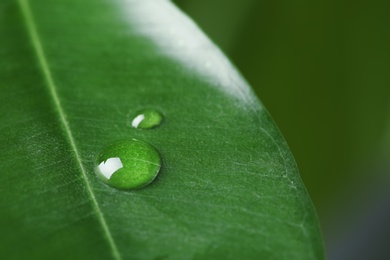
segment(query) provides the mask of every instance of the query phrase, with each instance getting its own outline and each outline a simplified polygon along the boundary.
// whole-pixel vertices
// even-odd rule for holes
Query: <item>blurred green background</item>
[[[276,1],[250,0],[175,0],[176,4],[195,21],[212,40],[225,52],[252,86],[276,122],[288,143],[297,162],[303,180],[317,210],[324,235],[329,259],[390,259],[390,250],[387,243],[390,239],[390,179],[390,122],[390,1],[301,0],[295,1],[280,0]]]

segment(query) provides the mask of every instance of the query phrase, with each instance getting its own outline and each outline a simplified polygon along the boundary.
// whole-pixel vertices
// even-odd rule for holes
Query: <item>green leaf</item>
[[[224,56],[199,30],[195,25],[168,1],[70,0],[47,1],[3,0],[0,4],[0,72],[1,100],[0,139],[2,164],[0,182],[0,201],[1,259],[51,259],[55,258],[90,259],[323,259],[323,250],[315,213],[298,173],[297,168],[286,144],[267,113],[245,82]],[[149,143],[159,151],[162,159],[162,167],[156,179],[147,187],[131,191],[116,190],[100,181],[95,174],[95,161],[102,149],[118,141],[133,138]],[[137,129],[130,126],[135,113],[142,109],[155,109],[165,116],[160,126],[152,129]]]

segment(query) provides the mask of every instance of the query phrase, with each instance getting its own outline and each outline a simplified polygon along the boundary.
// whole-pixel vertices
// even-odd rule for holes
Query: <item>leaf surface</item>
[[[7,258],[49,259],[56,258],[98,259],[323,259],[323,253],[316,215],[298,173],[297,168],[285,142],[265,110],[236,70],[223,55],[200,31],[192,22],[168,1],[66,0],[51,1],[5,0],[0,3],[0,70],[1,102],[0,139],[2,164],[1,173],[0,223],[2,255]],[[120,191],[105,185],[96,177],[94,161],[103,148],[117,141],[135,138],[152,144],[162,154],[162,168],[156,180],[146,188],[130,191]],[[143,108],[154,108],[164,115],[163,123],[155,129],[142,130],[131,127],[131,119]]]

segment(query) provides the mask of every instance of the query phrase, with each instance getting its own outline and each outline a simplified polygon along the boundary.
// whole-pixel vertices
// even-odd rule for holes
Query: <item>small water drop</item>
[[[157,175],[161,166],[161,160],[159,152],[151,144],[134,139],[115,143],[105,148],[99,155],[96,161],[96,171],[97,175],[102,181],[108,185],[118,189],[127,190],[141,188],[151,183]]]
[[[132,121],[132,125],[134,128],[147,129],[153,128],[158,126],[162,122],[163,118],[162,114],[157,111],[153,109],[145,109],[141,111],[137,114],[137,115]]]

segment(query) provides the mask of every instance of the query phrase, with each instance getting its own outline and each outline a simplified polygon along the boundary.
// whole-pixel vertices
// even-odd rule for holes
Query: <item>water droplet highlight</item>
[[[162,123],[163,118],[162,114],[157,111],[153,109],[145,109],[141,111],[137,114],[137,115],[132,121],[131,125],[135,128],[146,129],[148,129],[156,127]]]
[[[151,183],[157,175],[161,167],[161,160],[159,152],[151,144],[134,139],[130,140],[118,142],[105,148],[99,155],[96,161],[96,171],[97,175],[104,183],[117,189],[128,190],[141,188]]]

